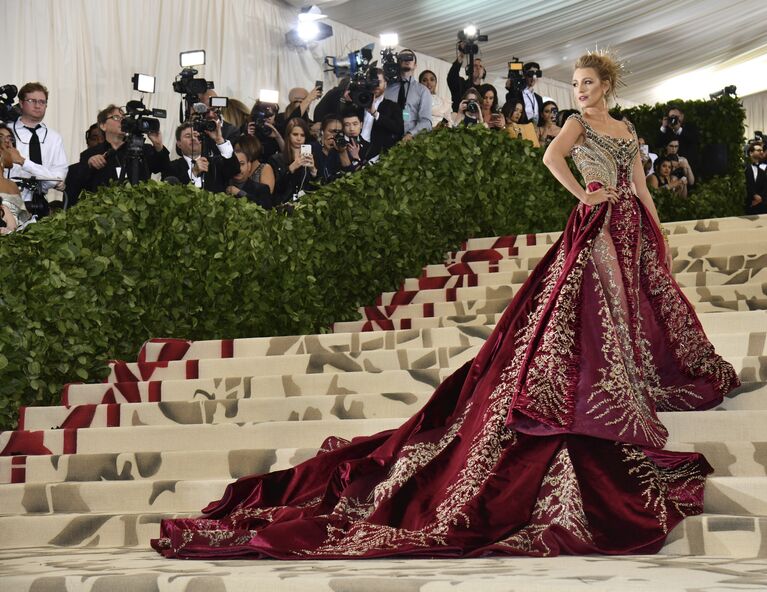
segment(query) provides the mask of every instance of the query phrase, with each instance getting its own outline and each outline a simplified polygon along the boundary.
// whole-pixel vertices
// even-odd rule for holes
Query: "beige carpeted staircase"
[[[337,323],[334,334],[195,342],[155,339],[144,346],[136,363],[114,362],[107,383],[69,385],[62,394],[62,406],[23,409],[20,430],[0,434],[0,590],[60,591],[143,590],[299,590],[376,591],[487,590],[678,590],[767,589],[767,216],[670,223],[675,273],[718,351],[734,365],[744,384],[715,411],[661,414],[670,432],[669,449],[703,451],[716,470],[707,483],[705,514],[688,519],[671,533],[661,555],[651,557],[527,559],[349,561],[345,562],[208,561],[188,562],[165,560],[147,549],[162,516],[195,515],[210,501],[219,497],[228,481],[244,475],[289,467],[311,456],[327,435],[350,437],[396,427],[423,404],[440,381],[474,356],[515,292],[556,237],[557,233],[470,240],[442,264],[426,266],[421,277],[406,280],[399,291],[382,294],[374,305],[360,309],[361,321]]]

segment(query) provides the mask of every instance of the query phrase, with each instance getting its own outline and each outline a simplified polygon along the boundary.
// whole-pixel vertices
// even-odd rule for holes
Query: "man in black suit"
[[[181,124],[176,130],[176,152],[182,157],[171,162],[163,173],[164,181],[173,176],[182,184],[190,183],[212,192],[225,192],[229,180],[240,172],[240,165],[235,155],[231,142],[223,138],[220,119],[216,124],[215,130],[205,132],[211,140],[205,144],[215,144],[215,148],[210,148],[203,157],[199,133],[194,130],[192,122]]]
[[[747,215],[767,214],[767,171],[760,165],[763,155],[763,146],[758,143],[753,143],[748,150],[749,162],[746,166],[745,170],[746,190],[745,211]]]
[[[367,162],[385,152],[403,138],[404,130],[404,123],[401,109],[394,101],[384,98],[384,93],[386,89],[386,81],[382,69],[377,68],[373,70],[378,80],[378,85],[373,92],[373,100],[370,106],[364,110],[360,135],[364,141],[368,143],[367,149],[360,155],[362,160]]]
[[[486,71],[482,64],[481,58],[475,58],[473,61],[473,70],[471,79],[461,77],[460,70],[465,58],[463,51],[463,43],[459,43],[457,56],[450,69],[447,76],[448,87],[451,93],[452,107],[454,112],[458,112],[458,108],[463,96],[468,89],[473,87],[477,89],[482,85],[486,76]]]
[[[139,181],[148,180],[152,173],[160,173],[167,167],[169,160],[169,152],[163,145],[160,132],[148,133],[147,137],[152,144],[142,144],[142,157],[140,161],[129,159],[126,135],[122,130],[122,124],[125,114],[121,108],[112,104],[100,112],[97,117],[98,124],[105,136],[105,141],[81,152],[79,164],[73,172],[73,182],[79,189],[92,191],[112,181],[130,179],[130,169],[134,166]]]
[[[543,97],[534,91],[535,84],[542,74],[539,64],[536,62],[528,62],[524,64],[522,69],[526,85],[521,93],[512,88],[512,83],[511,78],[507,80],[506,87],[508,91],[506,97],[508,103],[518,102],[522,103],[524,107],[520,123],[532,123],[537,126],[541,122],[543,107]]]

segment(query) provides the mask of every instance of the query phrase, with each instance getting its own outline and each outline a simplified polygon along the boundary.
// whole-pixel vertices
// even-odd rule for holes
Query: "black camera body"
[[[480,106],[478,102],[474,100],[468,100],[466,108],[466,112],[469,113],[476,115],[480,112]]]
[[[16,86],[11,84],[0,87],[0,121],[7,122],[11,122],[15,121],[20,117],[20,113],[18,109],[12,105],[14,99],[17,95],[18,90]]]
[[[333,137],[336,148],[343,149],[347,147],[349,143],[348,140],[343,132],[337,132]]]
[[[365,109],[371,106],[374,99],[373,92],[378,86],[378,77],[374,75],[371,65],[372,55],[372,49],[365,47],[358,52],[357,65],[356,71],[351,76],[349,86],[349,93],[353,106],[358,109]],[[397,66],[397,80],[399,77],[399,66]]]
[[[214,83],[203,78],[194,78],[198,74],[198,70],[191,68],[184,68],[173,83],[173,88],[174,92],[181,94],[197,96],[206,92],[206,91],[214,88]]]
[[[673,127],[678,125],[680,122],[679,117],[675,115],[668,117],[669,123],[669,125]]]
[[[389,83],[400,79],[400,67],[398,59],[398,54],[391,48],[386,48],[381,51],[381,67],[383,71],[385,80]]]
[[[252,122],[255,124],[256,131],[256,135],[259,140],[263,141],[271,137],[272,130],[267,125],[267,120],[276,114],[278,110],[276,106],[269,103],[263,103],[258,100],[253,109],[251,117]]]
[[[165,110],[155,109],[150,110],[145,107],[143,100],[134,100],[128,102],[126,106],[126,114],[121,123],[121,128],[122,132],[132,135],[141,135],[151,133],[156,133],[160,131],[160,123],[157,117],[166,118]]]

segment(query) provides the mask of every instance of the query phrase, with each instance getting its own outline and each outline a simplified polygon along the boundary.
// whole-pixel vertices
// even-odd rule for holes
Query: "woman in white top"
[[[442,97],[436,94],[437,82],[437,78],[433,71],[425,70],[419,76],[419,82],[428,88],[432,96],[432,122],[433,128],[448,126],[452,126],[452,111],[450,101],[446,100]]]

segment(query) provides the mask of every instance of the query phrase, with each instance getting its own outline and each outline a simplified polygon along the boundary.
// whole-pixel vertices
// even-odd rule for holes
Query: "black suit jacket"
[[[365,147],[365,151],[361,156],[363,161],[369,160],[393,147],[404,136],[404,123],[401,108],[393,101],[384,99],[379,105],[377,110],[379,114],[378,118],[373,124],[371,134],[371,140],[368,146]]]
[[[463,63],[459,61],[454,61],[448,73],[447,78],[448,87],[451,93],[452,107],[453,111],[457,113],[460,102],[463,96],[468,89],[473,87],[478,88],[482,83],[478,85],[474,85],[471,79],[466,79],[461,77],[460,72]]]
[[[691,123],[686,123],[682,126],[681,133],[677,135],[668,125],[665,132],[659,132],[656,139],[656,147],[659,152],[672,140],[678,140],[679,144],[678,154],[687,158],[693,171],[697,173],[700,169],[700,135],[696,126]]]
[[[218,193],[225,192],[229,180],[240,172],[240,166],[236,157],[233,153],[230,158],[224,158],[222,157],[210,159],[209,171],[205,174],[203,182],[203,188],[211,192]],[[172,161],[168,165],[162,175],[163,181],[168,177],[174,177],[178,179],[181,184],[187,184],[191,182],[187,161],[183,157]]]
[[[123,169],[128,166],[127,155],[127,142],[115,151],[109,143],[105,142],[82,152],[80,156],[80,161],[77,167],[69,167],[74,177],[72,180],[78,190],[94,191],[99,187],[119,179],[117,168]],[[138,168],[140,182],[150,179],[152,173],[162,173],[169,164],[169,152],[165,147],[159,152],[146,142],[143,146],[143,159]],[[88,166],[88,160],[97,153],[105,156],[108,165],[101,169],[94,169]]]
[[[755,180],[751,163],[748,163],[745,168],[746,194],[745,207],[745,211],[748,215],[767,214],[767,171],[761,168]],[[751,202],[755,194],[762,196],[762,202],[755,206],[751,206]]]

